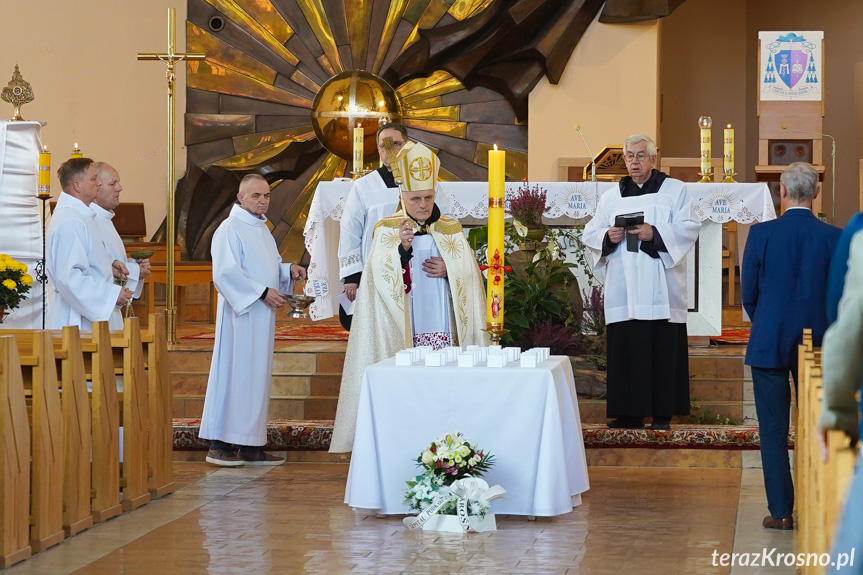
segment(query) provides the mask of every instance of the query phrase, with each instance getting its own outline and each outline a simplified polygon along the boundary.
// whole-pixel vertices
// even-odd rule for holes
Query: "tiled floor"
[[[529,521],[524,517],[498,516],[498,532],[458,535],[406,531],[398,517],[377,518],[371,513],[352,510],[342,503],[347,465],[293,463],[277,468],[216,469],[202,462],[176,462],[177,479],[185,486],[167,497],[90,530],[5,572],[11,574],[105,574],[148,575],[338,573],[522,573],[649,574],[757,573],[712,565],[712,553],[749,552],[775,547],[784,552],[795,546],[795,533],[767,531],[759,527],[766,508],[759,470],[660,469],[654,468],[590,468],[591,488],[580,507],[568,515]],[[791,573],[793,569],[773,566],[770,574]]]

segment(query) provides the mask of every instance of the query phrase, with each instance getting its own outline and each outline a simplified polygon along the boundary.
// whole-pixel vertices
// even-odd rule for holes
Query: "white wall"
[[[587,156],[586,147],[572,125],[580,124],[588,144],[595,155],[606,145],[620,145],[628,135],[640,132],[658,138],[658,97],[659,89],[658,56],[659,22],[603,25],[597,19],[588,28],[575,50],[558,85],[551,85],[544,77],[529,96],[529,178],[533,181],[557,181],[557,158]]]

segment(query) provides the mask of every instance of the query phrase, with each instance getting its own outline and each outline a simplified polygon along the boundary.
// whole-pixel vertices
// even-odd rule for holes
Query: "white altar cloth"
[[[311,257],[305,294],[317,297],[309,309],[311,318],[316,321],[339,315],[337,297],[344,290],[339,277],[338,254],[339,223],[344,209],[344,201],[353,182],[347,181],[320,182],[313,198],[308,219],[304,229],[305,245]],[[766,184],[687,183],[686,187],[696,203],[696,212],[702,221],[720,223],[730,222],[748,223],[775,219],[776,215],[769,189]],[[617,186],[617,182],[543,182],[530,184],[539,185],[547,191],[546,222],[553,225],[561,218],[586,219],[594,215],[599,196],[611,187]],[[451,215],[458,219],[470,218],[488,219],[488,187],[486,182],[440,182],[441,193],[447,195],[451,206]],[[523,184],[519,182],[506,182],[506,196],[513,194]]]
[[[506,498],[492,502],[491,512],[502,514],[550,516],[567,513],[582,502],[580,494],[590,489],[571,365],[567,357],[553,356],[535,368],[520,368],[517,362],[503,368],[487,368],[484,362],[473,368],[459,368],[453,363],[440,367],[396,366],[392,357],[367,368],[362,385],[355,436],[344,502],[353,507],[378,510],[383,514],[407,514],[402,493],[406,481],[420,474],[416,459],[431,441],[449,432],[460,431],[476,445],[495,456],[496,463],[484,479],[491,485],[499,484],[507,491]]]
[[[28,266],[28,273],[35,279],[24,301],[7,316],[3,323],[4,329],[33,329],[42,327],[42,286],[36,279],[36,264],[42,258],[42,240],[41,202],[37,199],[39,152],[42,148],[41,133],[42,123],[33,121],[0,121],[0,218],[3,228],[0,238],[0,252]]]

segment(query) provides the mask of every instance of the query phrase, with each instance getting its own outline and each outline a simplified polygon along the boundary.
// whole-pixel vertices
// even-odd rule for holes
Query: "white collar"
[[[266,216],[261,216],[259,217],[252,214],[239,205],[235,203],[232,207],[229,217],[235,218],[248,225],[255,226],[262,226],[266,221]]]
[[[80,199],[65,192],[61,192],[57,204],[57,208],[65,207],[76,211],[90,219],[95,219],[96,214],[90,207],[83,203]]]
[[[94,201],[89,206],[91,210],[95,213],[97,217],[107,220],[111,220],[115,214],[113,211],[107,210],[100,206]]]

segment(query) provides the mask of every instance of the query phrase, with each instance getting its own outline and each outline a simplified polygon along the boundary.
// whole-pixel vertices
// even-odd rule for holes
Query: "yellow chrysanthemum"
[[[22,275],[21,280],[20,280],[22,284],[27,285],[27,286],[32,285],[33,279],[31,275],[26,273]]]
[[[17,286],[16,282],[10,279],[7,279],[2,282],[3,286],[10,290],[14,290]]]
[[[0,260],[0,272],[5,271],[7,270],[7,266],[5,262],[5,261]]]
[[[19,262],[19,268],[21,272],[26,272],[28,271],[28,267],[26,264],[22,263]]]

